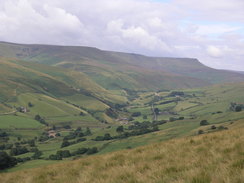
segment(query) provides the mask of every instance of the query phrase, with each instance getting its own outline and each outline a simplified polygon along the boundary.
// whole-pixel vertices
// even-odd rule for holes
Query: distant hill
[[[163,58],[151,57],[135,54],[106,51],[100,50],[96,48],[87,47],[69,46],[36,45],[28,45],[8,43],[0,42],[0,56],[9,58],[13,58],[55,66],[62,67],[74,71],[78,71],[87,75],[92,80],[105,89],[110,90],[118,89],[152,91],[165,89],[186,88],[200,87],[218,83],[244,81],[244,75],[235,72],[212,69],[200,63],[197,59],[183,58]]]

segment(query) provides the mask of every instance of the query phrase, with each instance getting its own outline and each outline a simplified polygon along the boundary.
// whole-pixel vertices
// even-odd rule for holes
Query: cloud
[[[208,46],[207,48],[207,52],[209,56],[217,58],[220,58],[222,55],[222,53],[220,49],[214,46]]]
[[[16,2],[10,1],[6,1],[3,7],[4,11],[0,12],[0,38],[3,40],[15,42],[23,42],[32,43],[36,42],[41,43],[47,43],[51,44],[56,43],[60,44],[61,42],[57,41],[63,39],[63,42],[68,41],[72,42],[78,34],[79,31],[82,30],[83,25],[77,17],[67,12],[63,9],[57,7],[49,6],[48,4],[44,4],[40,9],[35,9],[29,1],[25,0],[21,0]]]
[[[221,68],[244,69],[243,57],[244,37],[244,0],[215,0],[217,1],[208,0],[196,2],[195,0],[180,0],[162,1],[164,2],[149,0],[95,0],[91,1],[87,0],[44,0],[40,1],[32,0],[1,0],[0,7],[0,40],[7,41],[25,43],[35,43],[94,46],[102,49],[129,52],[134,52],[154,56],[196,57],[202,62],[212,67]]]

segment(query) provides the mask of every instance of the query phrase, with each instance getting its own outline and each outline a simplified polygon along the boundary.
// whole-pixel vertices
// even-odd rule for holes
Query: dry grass
[[[0,174],[0,182],[9,183],[47,183],[51,182],[60,183],[113,183],[138,183],[142,182],[151,183],[189,183],[244,183],[244,134],[243,121],[240,121],[240,128],[236,128],[204,135],[173,140],[161,143],[154,144],[130,150],[121,151],[104,155],[94,156],[66,163],[29,170],[25,170],[13,173],[6,173]]]

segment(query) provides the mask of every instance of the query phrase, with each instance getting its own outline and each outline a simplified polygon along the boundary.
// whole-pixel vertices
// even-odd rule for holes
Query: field
[[[37,129],[42,127],[44,125],[42,125],[35,120],[27,118],[17,116],[5,115],[4,116],[0,116],[0,128],[3,129],[21,129],[32,128]]]
[[[214,182],[218,183],[223,182],[239,183],[244,181],[244,160],[243,158],[244,146],[243,142],[244,138],[244,121],[240,120],[229,126],[229,130],[221,131],[207,134],[170,140],[166,142],[157,143],[146,146],[133,149],[120,151],[104,155],[97,155],[85,158],[79,160],[52,165],[35,169],[28,169],[19,171],[12,173],[2,173],[0,177],[0,181],[8,183],[15,182],[19,183],[26,182],[24,183],[33,182],[39,183],[50,182],[70,182],[74,183],[103,182],[109,183],[116,182],[120,183],[129,182],[136,182],[140,183],[145,182],[173,182],[207,183]]]

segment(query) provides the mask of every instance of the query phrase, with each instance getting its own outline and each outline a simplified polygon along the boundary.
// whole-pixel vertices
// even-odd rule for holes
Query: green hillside
[[[244,75],[235,72],[216,70],[205,66],[195,59],[181,58],[158,58],[148,57],[140,55],[105,51],[94,48],[86,47],[62,46],[38,45],[26,45],[7,43],[0,43],[0,56],[17,58],[29,61],[53,65],[78,71],[87,74],[87,76],[105,89],[119,89],[142,90],[152,91],[161,89],[190,88],[209,85],[214,83],[233,82],[244,81]]]
[[[44,117],[51,124],[55,124],[61,122],[77,121],[99,123],[95,115],[103,112],[104,116],[99,118],[105,121],[104,117],[111,122],[112,120],[104,114],[105,110],[111,106],[108,105],[124,103],[127,101],[126,96],[119,95],[103,88],[94,82],[82,73],[60,68],[12,59],[0,58],[1,67],[0,68],[0,106],[1,108],[0,115],[17,112],[20,107],[25,107],[28,111],[25,115],[32,118],[38,114]],[[83,116],[79,116],[80,112],[84,114]],[[30,108],[29,103],[33,104]],[[90,111],[94,112],[91,115]]]

